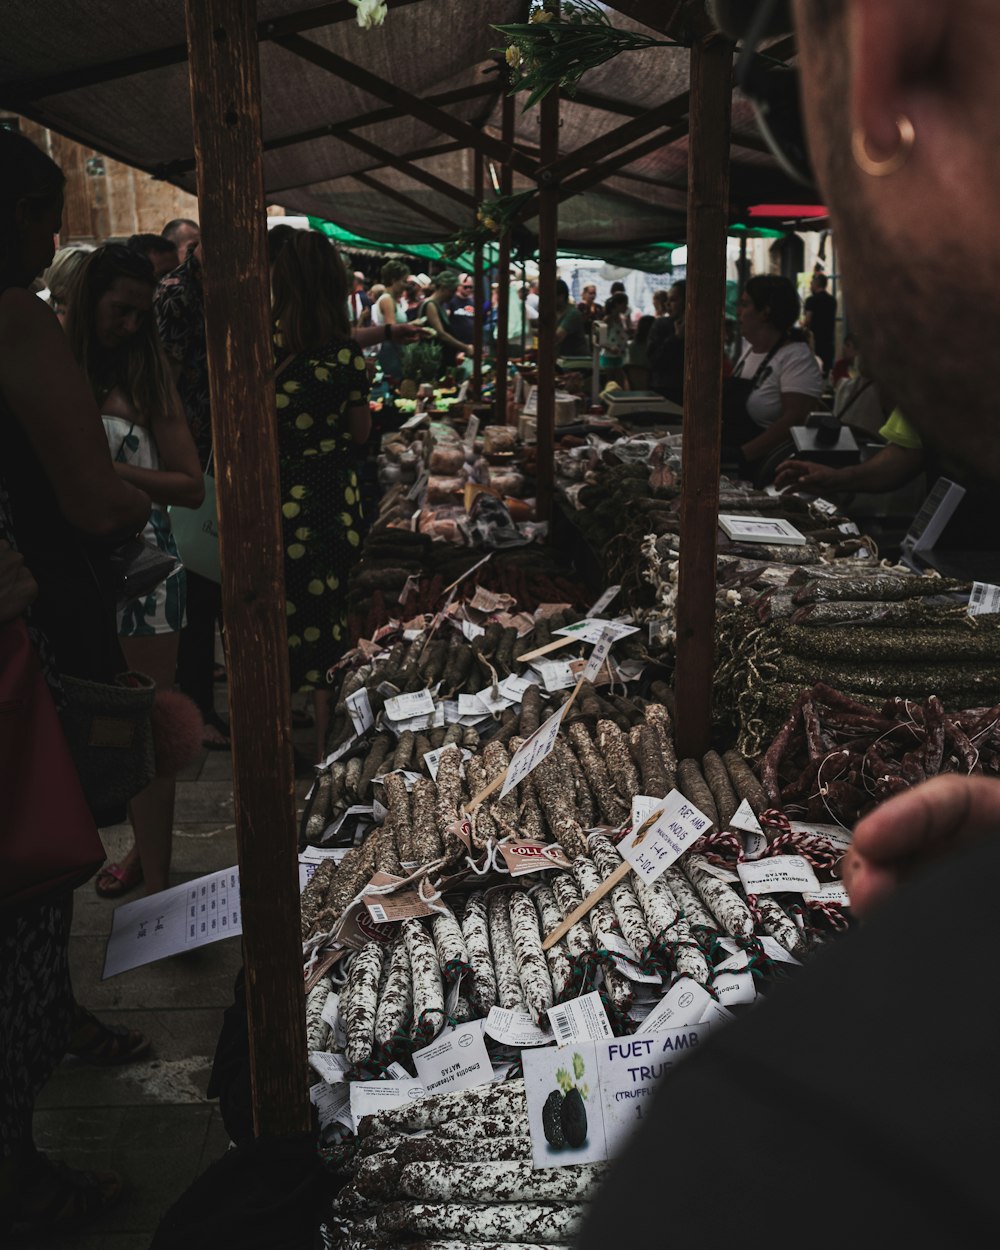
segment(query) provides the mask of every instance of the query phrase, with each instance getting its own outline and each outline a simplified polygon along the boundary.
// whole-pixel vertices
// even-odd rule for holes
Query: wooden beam
[[[429,220],[442,227],[450,234],[454,233],[458,228],[458,224],[411,198],[404,193],[392,188],[362,172],[357,172],[349,176],[357,181],[395,201],[409,210],[423,216]]]
[[[700,758],[711,745],[711,718],[714,669],[716,572],[720,476],[727,234],[732,83],[732,47],[720,39],[694,45],[691,55],[691,90],[688,217],[688,274],[685,322],[684,459],[680,514],[681,536],[677,606],[677,659],[675,677],[677,744],[679,756]]]
[[[396,155],[377,145],[357,135],[347,133],[338,136],[340,141],[380,161],[380,167],[387,167],[398,171],[462,205],[474,208],[478,202],[475,197],[416,165],[410,160]],[[477,155],[477,159],[481,161],[481,156]]]
[[[553,171],[557,163],[559,135],[559,90],[553,88],[540,101],[541,167],[539,171],[539,221],[538,244],[539,268],[539,310],[537,332],[537,446],[536,469],[536,515],[539,520],[551,521],[554,497],[555,372],[557,354],[556,333],[558,320],[556,308],[557,250],[559,187]],[[560,0],[545,0],[545,10],[559,20]]]
[[[554,178],[561,180],[571,174],[585,169],[634,142],[665,126],[687,116],[690,93],[686,92],[601,135],[594,140],[556,160],[549,171]]]
[[[305,1068],[305,1029],[290,701],[277,436],[261,152],[259,61],[252,0],[185,0],[194,144],[198,159],[200,220],[205,251],[204,294],[209,381],[219,511],[236,831],[239,860],[254,1127],[257,1135],[279,1136],[311,1131],[311,1115]]]
[[[687,0],[608,0],[608,7],[662,34],[676,37],[680,32]]]
[[[481,398],[482,390],[484,343],[484,299],[483,246],[481,242],[476,244],[473,250],[473,297],[474,301],[473,342],[474,349],[471,391],[476,401]],[[479,151],[475,151],[473,177],[474,193],[473,200],[477,209],[484,199],[485,174],[483,154]]]
[[[496,160],[510,163],[526,176],[535,177],[535,164],[514,147],[504,148],[503,144],[482,131],[394,85],[335,53],[298,35],[279,38],[275,41],[287,50],[349,83],[428,124]]]
[[[509,339],[511,233],[508,228],[500,235],[498,263],[498,284],[497,333],[494,367],[496,382],[496,419],[498,424],[507,424],[508,377],[510,352]],[[508,75],[505,66],[502,71],[505,88],[502,100],[502,136],[504,143],[511,143],[514,131],[514,99],[507,86]],[[502,165],[500,172],[500,196],[508,196],[512,193],[513,173],[509,165]]]
[[[325,184],[344,178],[355,177],[355,171],[343,171],[345,172],[331,174],[329,178],[323,179],[310,178],[307,182],[298,182],[281,186],[267,188],[268,197],[276,197],[284,192],[317,185],[321,182]],[[411,159],[422,159],[464,150],[465,144],[455,141],[445,144],[428,146],[410,153]],[[366,166],[363,172],[372,173],[387,167],[395,168],[394,164],[379,163]]]
[[[13,108],[20,102],[45,98],[85,87],[108,82],[185,62],[188,56],[188,44],[175,44],[167,47],[57,73],[23,80],[3,87],[4,100]],[[324,27],[356,18],[357,9],[347,0],[334,1],[281,18],[257,23],[257,38],[262,41],[276,39],[283,35]],[[419,0],[385,0],[390,9],[407,6]]]
[[[578,88],[571,97],[564,98],[564,103],[579,104],[588,107],[617,114],[636,118],[642,116],[647,110],[645,106],[632,104],[583,89]]]

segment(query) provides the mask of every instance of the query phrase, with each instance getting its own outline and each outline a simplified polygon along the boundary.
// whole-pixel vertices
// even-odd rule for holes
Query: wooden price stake
[[[574,910],[542,943],[542,950],[548,950],[564,937],[574,925],[588,915],[595,905],[616,887],[633,869],[630,863],[624,861],[601,886],[579,904]],[[662,808],[652,813],[633,836],[633,846],[639,846],[662,813]]]

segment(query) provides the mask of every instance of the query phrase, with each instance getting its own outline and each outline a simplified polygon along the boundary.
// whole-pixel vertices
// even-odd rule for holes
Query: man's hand
[[[842,861],[842,877],[850,896],[852,912],[862,918],[893,894],[897,886],[915,870],[988,836],[1000,836],[1000,780],[951,774],[935,778],[884,803],[860,821],[855,828],[852,845]]]
[[[406,344],[417,340],[422,337],[422,327],[413,324],[409,322],[395,322],[392,327],[392,342],[399,344]]]
[[[777,469],[774,482],[775,487],[782,491],[792,489],[813,493],[817,492],[829,483],[831,477],[837,471],[831,467],[808,461],[790,460],[784,461]]]
[[[38,587],[33,577],[24,564],[23,558],[19,552],[13,550],[6,541],[0,540],[0,624],[4,624],[20,616],[38,595]]]

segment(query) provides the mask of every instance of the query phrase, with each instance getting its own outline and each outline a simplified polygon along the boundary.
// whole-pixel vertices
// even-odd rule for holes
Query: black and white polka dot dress
[[[347,637],[347,583],[350,570],[360,557],[362,512],[359,486],[353,463],[348,407],[368,400],[369,381],[363,355],[355,342],[341,339],[317,352],[297,355],[277,378],[276,385],[291,691],[298,692],[324,688],[326,670],[344,653]],[[288,356],[278,333],[275,337],[277,367]]]

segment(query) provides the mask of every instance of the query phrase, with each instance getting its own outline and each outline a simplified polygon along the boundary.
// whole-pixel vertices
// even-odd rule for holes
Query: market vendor
[[[584,356],[589,354],[590,349],[583,317],[575,305],[570,302],[568,286],[564,280],[558,279],[556,283],[556,312],[557,322],[556,337],[557,353],[561,356]]]
[[[786,278],[776,275],[758,275],[749,280],[739,302],[740,327],[746,346],[724,389],[723,442],[739,449],[742,458],[749,466],[758,465],[788,440],[792,426],[803,425],[823,391],[823,381],[818,361],[796,326],[800,311],[800,300],[794,285]]]
[[[437,276],[433,293],[423,303],[420,310],[420,316],[426,318],[427,325],[435,332],[438,341],[442,347],[442,369],[448,369],[455,366],[459,352],[471,356],[474,350],[471,344],[462,341],[454,334],[448,305],[458,290],[459,280],[454,271],[444,270]]]

